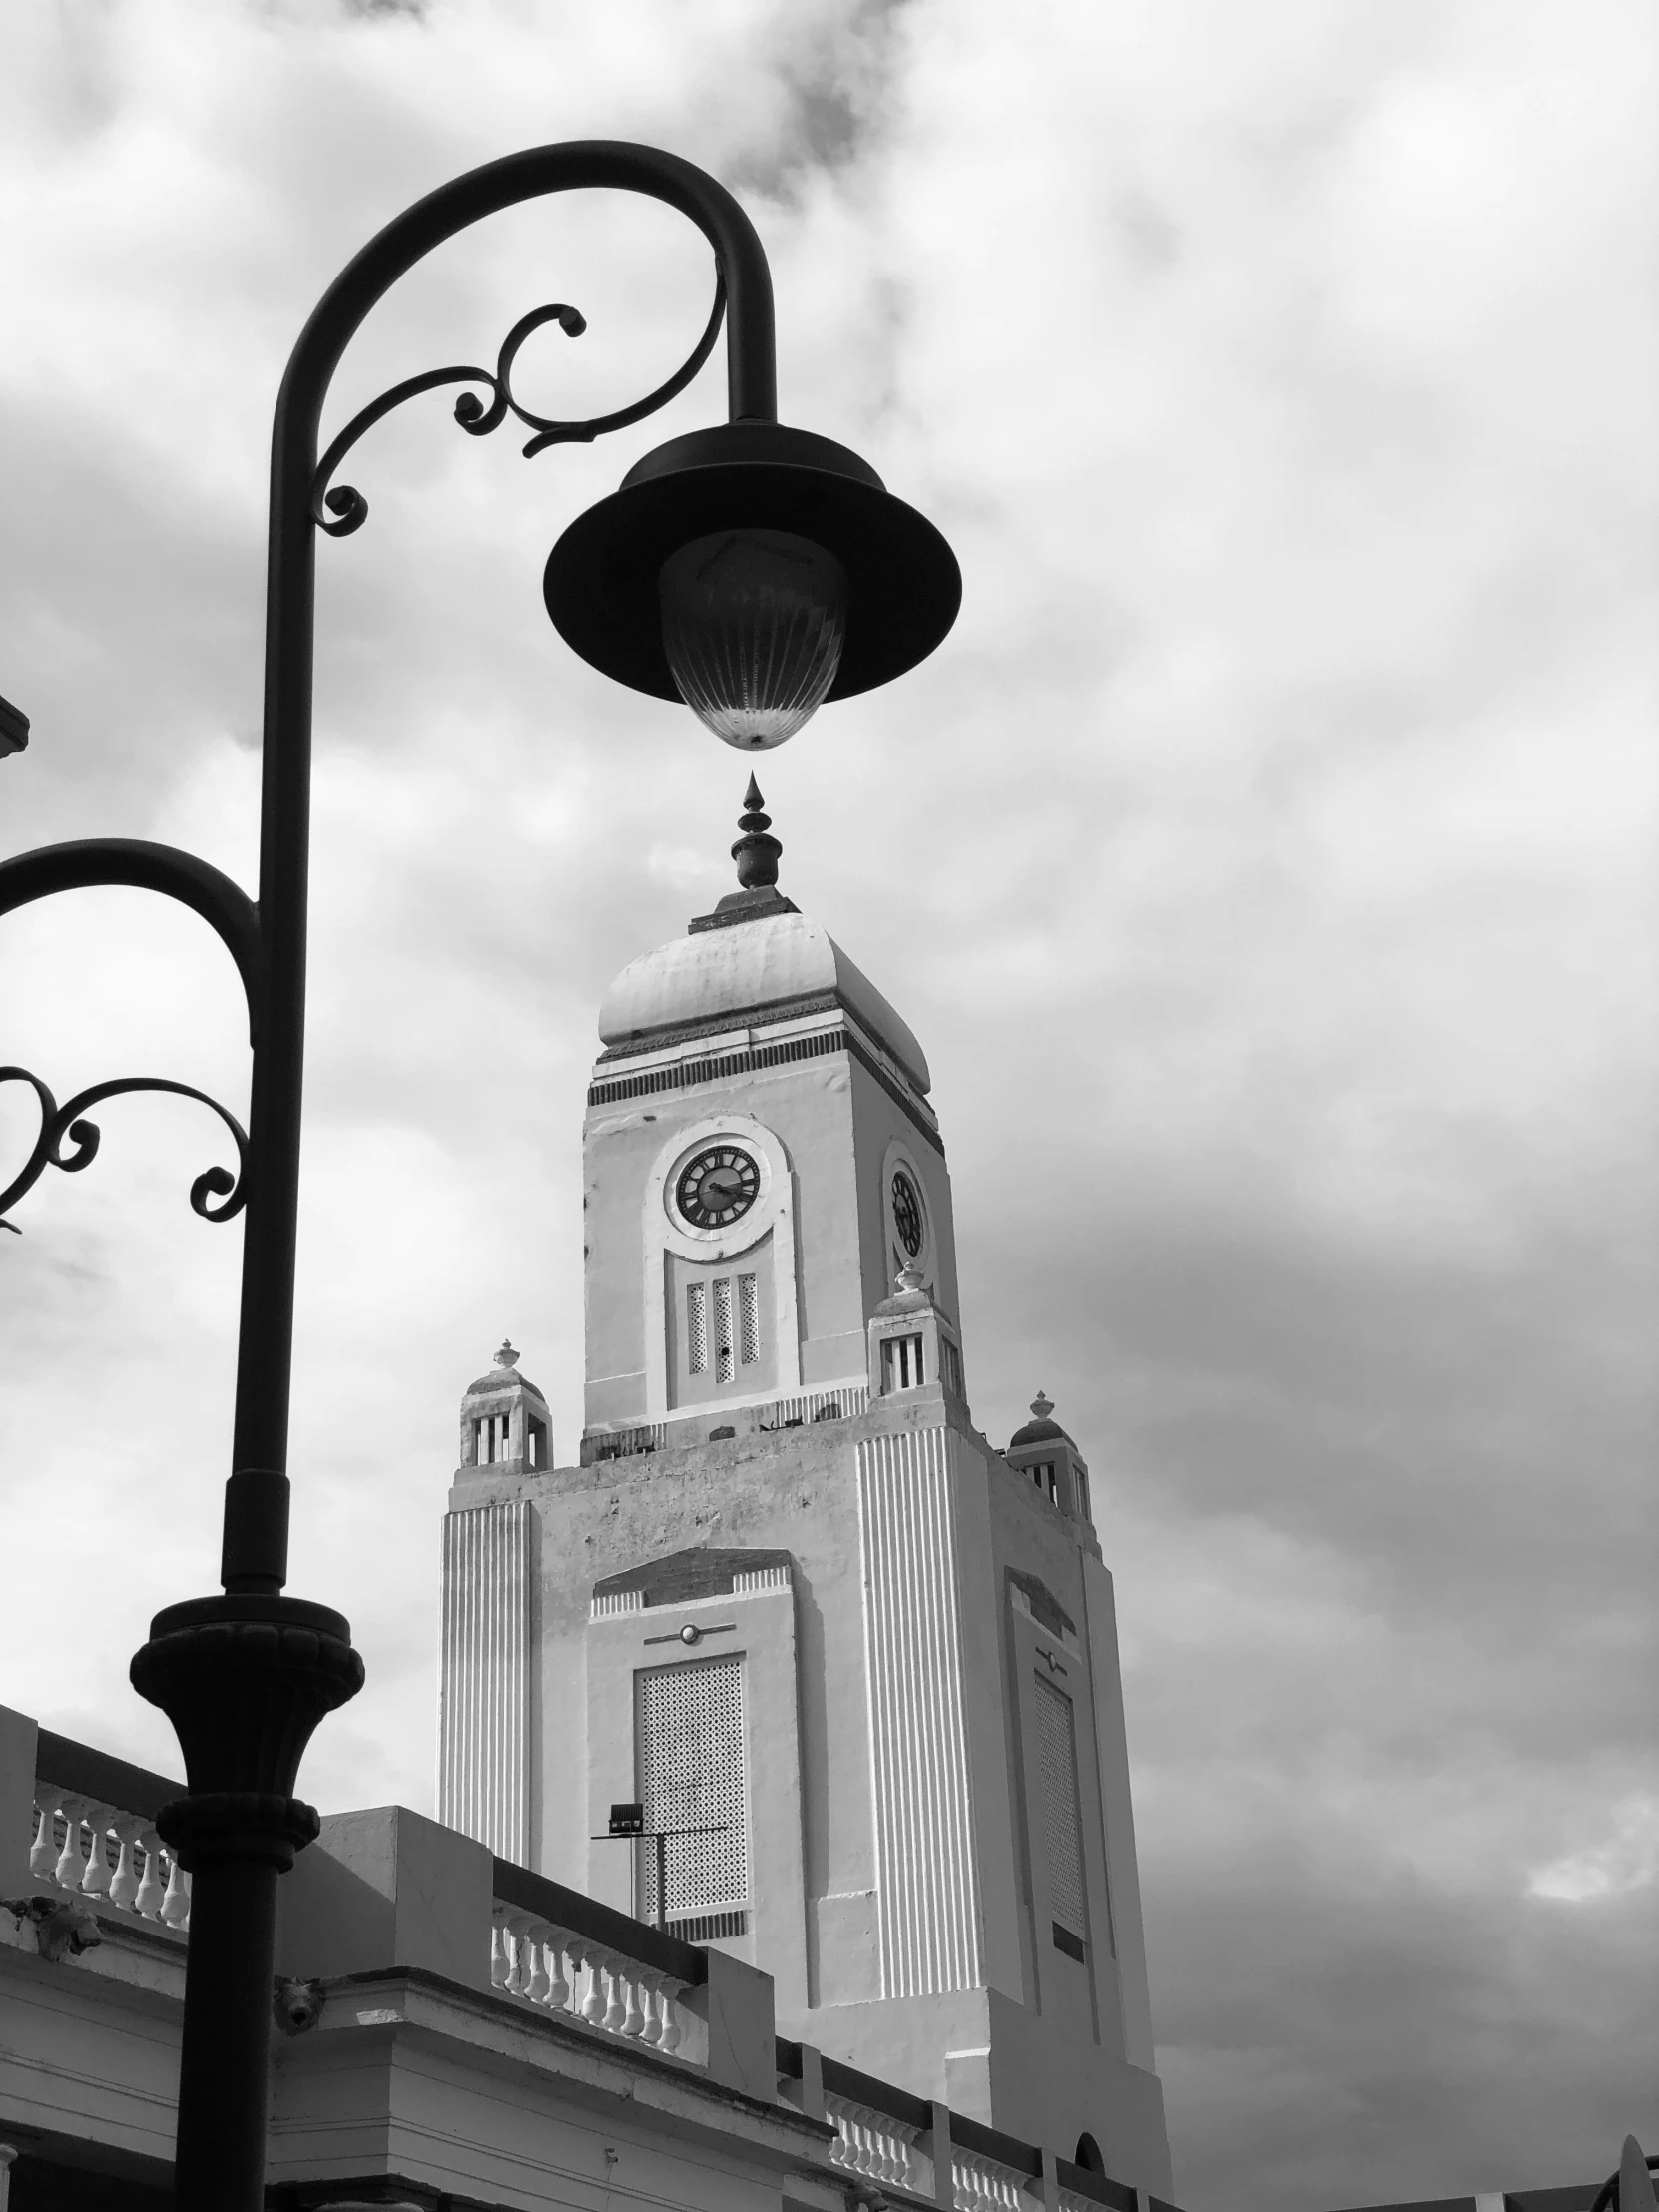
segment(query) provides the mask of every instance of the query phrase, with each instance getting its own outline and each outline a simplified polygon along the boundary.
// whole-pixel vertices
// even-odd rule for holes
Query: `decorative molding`
[[[769,1433],[796,1425],[812,1426],[826,1416],[828,1406],[838,1405],[840,1417],[851,1418],[868,1410],[870,1395],[867,1380],[861,1377],[854,1381],[763,1402],[757,1409],[762,1413],[771,1413],[775,1418],[757,1422],[760,1432]]]
[[[1062,1638],[1074,1650],[1080,1649],[1075,1623],[1048,1587],[1039,1577],[1011,1566],[1004,1570],[1011,1603],[1052,1635]]]
[[[702,1082],[721,1080],[729,1076],[845,1050],[849,1041],[845,1029],[816,1031],[768,1045],[756,1046],[725,1054],[679,1061],[628,1076],[595,1082],[589,1086],[587,1103],[591,1106],[691,1087]]]
[[[590,1108],[642,1096],[681,1090],[786,1063],[843,1051],[865,1069],[899,1107],[924,1141],[943,1159],[944,1145],[928,1109],[904,1079],[872,1052],[844,1026],[709,1057],[682,1061],[590,1084],[587,1101]],[[816,1010],[816,1004],[763,1010],[771,1019]],[[742,1011],[720,1018],[721,1031],[745,1025]],[[626,1056],[629,1048],[616,1047],[601,1057],[601,1067],[615,1055]],[[631,1050],[661,1049],[642,1041]]]
[[[644,1609],[645,1592],[636,1589],[593,1595],[590,1600],[590,1619],[599,1619]]]
[[[438,1818],[507,1859],[526,1865],[531,1857],[530,1810],[535,1649],[534,1618],[536,1532],[535,1507],[527,1500],[510,1500],[446,1514],[443,1532],[438,1797]]]
[[[788,1563],[733,1574],[731,1591],[733,1595],[772,1589],[789,1589],[793,1587],[793,1575]]]
[[[668,1050],[703,1036],[726,1034],[736,1030],[769,1027],[838,1010],[843,1004],[835,990],[826,990],[792,999],[727,1009],[703,1019],[635,1033],[620,1042],[609,1044],[599,1057],[598,1065]]]
[[[946,1428],[903,1430],[859,1440],[856,1448],[874,1823],[881,1995],[890,1998],[980,1986],[983,1980],[980,1884],[973,1830],[956,1566],[958,1535]]]

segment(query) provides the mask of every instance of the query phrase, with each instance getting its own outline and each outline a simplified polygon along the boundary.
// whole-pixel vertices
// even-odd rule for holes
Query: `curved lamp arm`
[[[98,886],[123,886],[152,890],[172,897],[194,910],[216,930],[237,964],[248,1006],[251,1043],[258,1043],[261,967],[260,919],[256,906],[233,880],[205,861],[181,849],[142,840],[103,838],[71,841],[45,847],[0,862],[0,916],[59,891]]]
[[[183,850],[140,840],[88,839],[47,846],[0,863],[0,916],[58,892],[99,885],[134,887],[168,894],[206,919],[230,951],[243,981],[252,1043],[258,1051],[262,989],[262,953],[258,910],[238,885],[212,865]],[[85,1110],[108,1098],[139,1092],[166,1092],[206,1103],[223,1121],[237,1144],[238,1171],[211,1168],[192,1185],[191,1204],[202,1218],[219,1223],[235,1217],[243,1203],[248,1140],[236,1118],[207,1094],[171,1079],[144,1077],[115,1079],[82,1091],[60,1108],[48,1085],[25,1068],[0,1066],[0,1084],[22,1081],[34,1089],[41,1117],[37,1139],[21,1171],[0,1192],[0,1227],[16,1232],[5,1210],[35,1185],[49,1165],[71,1174],[92,1164],[101,1136]],[[75,1149],[64,1153],[65,1138]]]

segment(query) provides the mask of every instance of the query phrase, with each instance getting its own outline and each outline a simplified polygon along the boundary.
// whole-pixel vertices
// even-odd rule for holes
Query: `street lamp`
[[[221,1594],[165,1608],[131,1666],[134,1687],[169,1714],[182,1744],[189,1795],[165,1809],[156,1826],[194,1880],[175,2153],[180,2212],[256,2212],[263,2202],[276,1880],[318,1830],[317,1814],[293,1795],[300,1757],[317,1723],[359,1690],[364,1672],[341,1614],[285,1596],[288,1408],[302,1069],[315,539],[352,533],[368,514],[362,494],[331,479],[360,435],[404,399],[448,383],[466,385],[453,410],[463,430],[486,435],[511,415],[532,431],[525,454],[621,428],[653,413],[691,382],[728,321],[729,423],[660,446],[554,545],[543,582],[548,614],[579,655],[634,690],[686,702],[726,741],[747,749],[780,744],[822,703],[884,683],[931,652],[959,605],[960,575],[944,538],[845,447],[777,423],[772,285],[762,245],[740,205],[706,173],[667,153],[617,142],[577,142],[530,150],[466,173],[405,211],[358,254],[323,296],[297,341],[278,392],[273,433],[259,903],[194,855],[151,843],[103,838],[48,847],[0,864],[0,914],[57,891],[103,883],[150,888],[186,903],[221,934],[246,987],[253,1055],[249,1131],[206,1094],[155,1078],[117,1079],[60,1104],[39,1076],[3,1067],[0,1078],[33,1086],[41,1130],[24,1170],[0,1196],[0,1214],[46,1171],[89,1166],[99,1143],[88,1109],[120,1092],[163,1089],[201,1100],[221,1116],[237,1147],[238,1171],[211,1168],[192,1186],[192,1207],[213,1222],[246,1213],[232,1472],[226,1485]],[[542,194],[597,186],[642,193],[680,210],[706,235],[717,259],[715,300],[699,343],[674,376],[632,407],[578,423],[538,417],[514,397],[511,369],[526,337],[552,323],[574,338],[585,324],[570,305],[544,305],[514,325],[494,367],[448,366],[403,381],[361,411],[317,460],[319,417],[335,364],[370,307],[424,254],[481,218]]]

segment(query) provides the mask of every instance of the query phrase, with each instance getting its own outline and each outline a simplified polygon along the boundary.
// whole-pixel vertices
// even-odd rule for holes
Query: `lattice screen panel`
[[[691,1373],[703,1373],[708,1364],[706,1285],[698,1280],[687,1285],[688,1321],[688,1368]]]
[[[714,1657],[642,1670],[636,1677],[636,1737],[639,1791],[648,1831],[709,1827],[713,1834],[669,1838],[666,1844],[666,1911],[668,1919],[742,1905],[748,1900],[744,1720],[741,1658]],[[648,1842],[639,1849],[641,1916],[656,1920],[656,1844]]]
[[[1035,1677],[1039,1757],[1051,1903],[1054,1919],[1080,1936],[1086,1936],[1087,1928],[1073,1701],[1042,1676]]]
[[[740,1359],[742,1364],[751,1364],[759,1357],[760,1341],[757,1276],[751,1272],[739,1276],[740,1332]]]

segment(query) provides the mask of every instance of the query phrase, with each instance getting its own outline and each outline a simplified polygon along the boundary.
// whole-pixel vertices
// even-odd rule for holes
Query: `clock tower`
[[[585,1130],[586,1450],[599,1456],[639,1440],[691,1442],[747,1413],[747,1425],[850,1411],[867,1400],[866,1319],[904,1265],[917,1266],[944,1313],[956,1313],[956,1272],[949,1186],[924,1054],[906,1023],[832,939],[777,890],[779,848],[752,778],[737,846],[741,885],[678,939],[635,961],[614,981],[599,1010],[602,1051],[589,1091]]]
[[[774,1977],[780,2032],[967,2115],[1167,2196],[1169,2157],[1151,2035],[1112,1592],[1094,1529],[1086,1464],[1045,1398],[1003,1451],[973,1427],[960,1330],[950,1185],[926,1060],[907,1023],[831,937],[778,890],[779,846],[752,779],[736,846],[739,886],[677,939],[625,967],[605,996],[584,1125],[585,1424],[573,1466],[473,1459],[458,1471],[446,1523],[440,1817],[604,1901],[741,1954]],[[642,1802],[648,1830],[672,1830],[659,1895],[656,1851],[597,1838],[612,1801]]]

